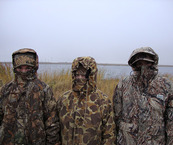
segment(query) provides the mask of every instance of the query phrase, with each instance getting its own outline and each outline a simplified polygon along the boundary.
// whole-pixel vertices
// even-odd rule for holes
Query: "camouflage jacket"
[[[142,91],[141,92],[137,83],[134,76],[132,75],[122,81],[120,81],[116,88],[114,93],[113,100],[114,105],[113,106],[115,115],[115,119],[117,127],[117,144],[124,145],[172,145],[173,143],[173,89],[170,82],[166,78],[156,75],[147,88]]]
[[[104,95],[100,90],[96,90],[96,91],[85,98],[82,99],[75,97],[75,92],[71,91],[66,92],[59,100],[57,106],[58,104],[58,107],[61,125],[62,143],[64,145],[80,145],[78,144],[85,145],[83,144],[90,145],[103,145],[103,144],[107,145],[114,144],[115,138],[114,133],[115,125],[113,121],[113,117],[112,106],[110,101],[107,96]]]
[[[72,90],[70,90],[65,93],[58,100],[57,104],[59,115],[61,126],[62,144],[65,145],[104,145],[102,144],[109,145],[114,144],[115,140],[115,136],[114,132],[115,130],[115,126],[113,118],[113,113],[112,104],[109,98],[99,90],[96,87],[96,75],[97,71],[96,64],[93,58],[89,57],[80,57],[75,59],[72,65],[72,77],[73,81]],[[89,75],[89,80],[87,86],[87,92],[85,89],[81,89],[80,94],[74,90],[75,86],[75,71],[79,65],[80,62],[86,69],[91,71]]]
[[[59,138],[58,134],[59,130],[59,122],[58,117],[56,113],[56,102],[52,92],[48,85],[42,82],[38,79],[34,79],[27,84],[26,90],[21,93],[17,84],[14,80],[2,87],[0,94],[0,144],[6,145],[10,144],[11,145],[15,144],[36,145],[53,145],[59,142]]]

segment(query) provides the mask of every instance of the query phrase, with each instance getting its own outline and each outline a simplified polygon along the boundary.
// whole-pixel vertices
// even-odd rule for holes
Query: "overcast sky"
[[[76,57],[83,56],[90,56],[94,57],[97,63],[118,63],[127,64],[130,55],[134,49],[144,46],[151,46],[159,56],[159,64],[173,65],[173,0],[0,0],[0,61],[11,61],[11,54],[15,51],[21,48],[32,48],[36,50],[39,56],[39,61],[48,62],[72,62]]]

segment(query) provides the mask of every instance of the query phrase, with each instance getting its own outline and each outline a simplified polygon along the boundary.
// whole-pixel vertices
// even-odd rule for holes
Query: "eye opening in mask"
[[[91,72],[91,71],[90,67],[87,71],[86,67],[85,69],[82,64],[79,64],[79,66],[75,73],[75,77],[79,79],[89,79],[89,76]]]
[[[26,65],[20,65],[22,66],[18,66],[16,69],[16,71],[21,72],[27,72],[32,70],[33,68],[33,67]]]
[[[77,70],[75,72],[75,77],[78,78],[85,78],[86,77],[86,73],[87,71],[80,63],[79,66]]]
[[[140,61],[136,62],[137,63],[133,66],[136,66],[132,68],[136,71],[141,71],[143,67],[144,68],[145,68],[149,70],[155,70],[154,63],[146,61],[142,61],[144,60]]]
[[[148,61],[142,60],[138,61],[135,63],[136,68],[137,67],[146,66],[152,66],[153,64],[153,63]]]

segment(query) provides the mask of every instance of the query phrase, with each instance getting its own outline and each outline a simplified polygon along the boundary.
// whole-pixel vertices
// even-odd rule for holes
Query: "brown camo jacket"
[[[61,126],[62,144],[65,145],[101,145],[105,144],[106,145],[110,145],[114,144],[115,140],[115,134],[114,136],[115,126],[113,116],[112,104],[109,98],[99,90],[96,87],[96,75],[97,71],[96,64],[94,59],[90,57],[80,57],[75,59],[72,65],[72,72],[73,86],[74,84],[74,71],[76,70],[80,62],[86,69],[90,69],[91,71],[89,78],[88,91],[87,95],[84,97],[79,96],[78,92],[73,91],[73,89],[68,91],[61,96],[58,101],[57,104]]]

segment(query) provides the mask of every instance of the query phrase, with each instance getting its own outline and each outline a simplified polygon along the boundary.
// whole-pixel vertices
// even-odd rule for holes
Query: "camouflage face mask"
[[[139,68],[137,68],[138,72],[137,70],[137,77],[139,82],[143,87],[147,87],[149,82],[155,75],[155,70],[153,66],[149,66],[143,65]]]
[[[80,68],[76,71],[75,76],[75,85],[74,90],[77,91],[86,91],[87,80],[89,79],[86,78],[87,70],[83,67],[78,67]]]
[[[146,78],[151,78],[152,75],[153,77],[154,72],[154,68],[151,66],[147,66],[143,65],[142,67],[141,65],[140,75]]]
[[[85,87],[87,83],[87,79],[75,79],[76,84],[75,87],[75,91],[83,91],[82,88],[86,88]]]
[[[14,69],[15,75],[15,80],[18,84],[22,88],[26,86],[27,83],[28,85],[28,82],[36,78],[36,76],[35,69],[34,69],[31,67],[27,68],[29,67],[25,68],[22,68],[18,67]]]
[[[32,69],[29,71],[25,72],[15,71],[17,76],[19,76],[23,79],[21,80],[32,80],[34,78],[35,74],[33,69]]]

